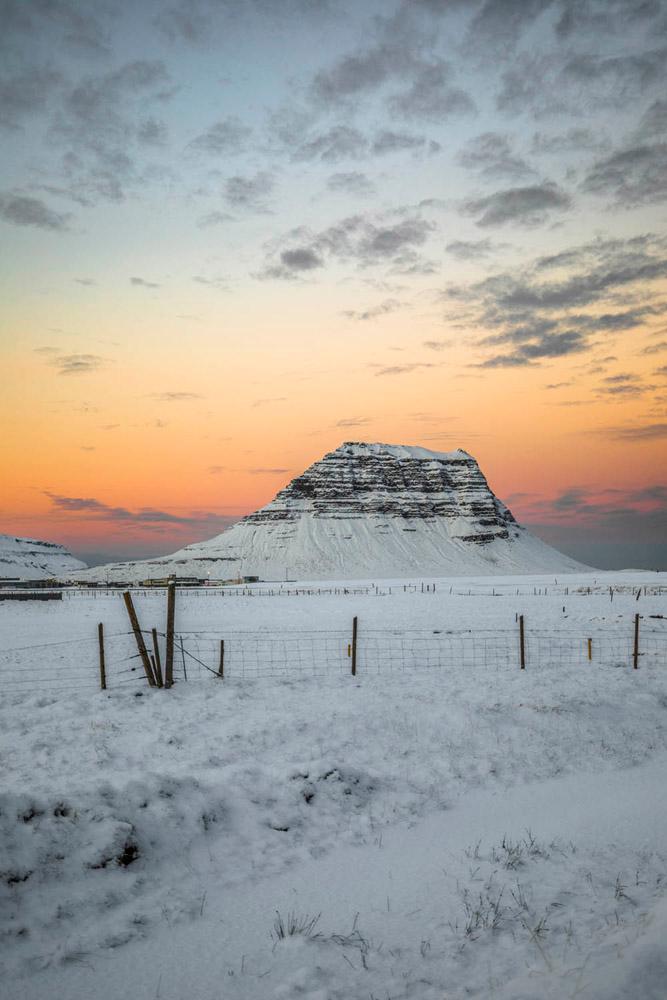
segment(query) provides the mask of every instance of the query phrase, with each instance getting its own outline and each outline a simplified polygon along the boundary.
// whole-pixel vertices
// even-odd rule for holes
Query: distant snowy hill
[[[474,457],[461,450],[445,453],[414,447],[348,442],[326,455],[295,479],[268,504],[209,541],[191,545],[168,557],[96,568],[83,575],[89,579],[133,581],[170,575],[216,580],[255,575],[264,580],[312,580],[580,571],[583,566],[545,544],[516,523],[510,511],[491,491]]]
[[[62,545],[54,543],[5,535],[0,535],[0,579],[13,578],[33,580],[59,578],[67,573],[86,568],[86,564],[72,556]]]

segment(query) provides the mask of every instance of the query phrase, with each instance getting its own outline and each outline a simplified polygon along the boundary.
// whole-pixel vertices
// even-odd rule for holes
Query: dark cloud
[[[58,355],[48,362],[50,366],[58,369],[58,375],[65,375],[63,376],[88,374],[106,366],[107,362],[105,358],[92,354],[74,354],[70,355]]]
[[[643,384],[642,380],[636,375],[628,373],[620,373],[615,375],[605,377],[602,381],[603,384],[599,387],[599,393],[604,395],[617,396],[639,396],[654,388],[654,386]]]
[[[571,152],[575,153],[591,151],[597,151],[609,145],[609,140],[597,129],[573,126],[564,132],[555,133],[541,132],[534,133],[531,146],[531,151],[536,154],[554,154],[558,155]]]
[[[565,64],[563,72],[564,78],[584,85],[589,91],[594,88],[598,88],[597,99],[612,104],[622,104],[641,98],[656,84],[664,85],[666,77],[667,46],[638,53],[609,56],[594,54],[575,54]]]
[[[24,46],[26,41],[33,43],[39,38],[47,39],[52,50],[59,51],[62,46],[97,56],[108,54],[108,24],[113,14],[113,6],[98,4],[94,10],[91,5],[83,5],[77,0],[9,0],[3,0],[1,10],[3,31],[0,37],[0,47],[6,47],[9,52],[19,50]]]
[[[63,82],[63,76],[54,70],[36,67],[0,76],[0,128],[11,130],[19,128],[26,119],[39,112],[46,110]]]
[[[484,258],[506,247],[506,244],[497,244],[492,242],[488,237],[484,239],[475,241],[468,241],[458,240],[448,243],[445,248],[447,253],[460,260],[476,260]]]
[[[656,143],[652,145],[634,146],[625,148],[598,162],[588,171],[582,186],[585,191],[612,197],[617,204],[625,207],[662,202],[667,198],[667,143]]]
[[[327,187],[330,191],[343,193],[361,197],[368,197],[372,195],[376,192],[375,184],[363,173],[356,171],[354,172],[343,172],[332,174],[327,181]]]
[[[645,141],[653,140],[657,136],[663,136],[667,134],[667,100],[661,99],[652,103],[641,118],[636,134],[638,139]]]
[[[663,90],[667,76],[666,59],[667,47],[613,55],[600,53],[600,39],[596,37],[595,42],[587,40],[591,46],[595,44],[595,50],[587,52],[570,52],[564,57],[561,49],[523,51],[514,55],[511,65],[501,73],[501,85],[497,93],[496,104],[499,110],[515,114],[530,112],[537,117],[566,113],[578,116],[584,106],[589,114],[594,109],[621,109],[633,106],[653,93],[657,95]]]
[[[169,74],[161,60],[136,60],[104,73],[86,76],[65,92],[59,110],[52,120],[49,136],[51,142],[65,148],[60,168],[68,188],[79,197],[84,196],[89,202],[99,199],[119,202],[123,200],[128,186],[141,184],[142,174],[135,161],[133,151],[149,145],[160,144],[166,138],[165,127],[161,121],[147,113],[150,101],[164,101],[170,81]]]
[[[177,515],[150,507],[144,507],[134,511],[121,507],[114,507],[95,498],[69,497],[46,491],[45,495],[50,499],[55,509],[64,513],[106,521],[145,527],[164,525],[177,525],[192,526],[207,525],[224,527],[234,519],[222,517],[213,513],[199,513],[188,516]]]
[[[368,309],[362,311],[346,310],[342,314],[349,318],[358,321],[368,321],[393,313],[402,309],[406,308],[406,303],[391,298],[385,300],[377,305]]]
[[[95,286],[96,282],[94,279],[85,277],[77,277],[73,279],[77,283],[83,286],[88,287]]]
[[[138,124],[136,133],[138,141],[147,146],[162,146],[166,144],[168,137],[168,129],[166,124],[162,121],[153,117],[149,117]]]
[[[323,260],[309,247],[298,247],[291,250],[285,250],[281,252],[280,257],[281,265],[292,271],[309,271],[323,267]]]
[[[477,341],[477,346],[485,349],[509,345],[509,353],[494,354],[480,362],[484,368],[525,366],[547,359],[580,353],[591,348],[597,337],[635,328],[666,308],[657,296],[652,283],[667,276],[667,241],[650,235],[626,240],[600,240],[526,263],[519,269],[499,273],[467,286],[449,286],[449,298],[465,303],[464,323],[475,331],[485,329],[492,332]],[[626,309],[605,309],[606,304],[614,304],[638,294],[643,303]],[[581,311],[588,306],[593,312]]]
[[[451,67],[443,60],[439,59],[418,68],[410,85],[404,90],[389,97],[387,104],[390,112],[397,117],[403,117],[412,121],[416,119],[437,122],[446,121],[449,117],[475,113],[476,106],[471,96],[462,89],[453,85]]]
[[[551,6],[552,0],[523,0],[519,4],[513,0],[485,0],[472,18],[468,29],[467,44],[476,49],[482,46],[492,45],[494,50],[508,52],[521,37],[526,29],[546,10]]]
[[[389,129],[383,129],[367,135],[354,126],[338,124],[321,131],[305,135],[302,130],[296,140],[292,139],[284,143],[284,148],[295,162],[311,162],[317,160],[327,163],[336,163],[340,161],[365,159],[372,156],[381,156],[404,152],[432,154],[440,150],[440,145],[424,136],[408,132]]]
[[[137,287],[141,287],[149,289],[156,289],[161,287],[159,283],[154,282],[150,281],[138,276],[132,276],[129,280],[132,285]]]
[[[197,46],[206,44],[210,40],[212,24],[209,14],[209,9],[191,0],[186,4],[172,4],[160,10],[154,20],[155,25],[170,42],[186,42]]]
[[[290,279],[298,278],[305,262],[309,264],[307,271],[328,258],[344,261],[351,260],[364,267],[380,264],[393,264],[396,268],[415,267],[420,260],[411,256],[417,248],[424,244],[435,227],[433,223],[415,216],[400,217],[397,221],[391,218],[376,218],[366,215],[353,215],[345,218],[338,223],[318,232],[300,228],[279,239],[277,248],[271,253],[258,277]],[[287,256],[296,253],[296,257]]]
[[[468,141],[456,158],[459,164],[465,168],[477,172],[483,177],[491,180],[503,178],[518,181],[536,174],[535,170],[520,156],[514,150],[512,137],[504,133],[492,132],[485,132]]]
[[[375,135],[372,141],[370,149],[374,155],[383,155],[406,151],[421,151],[431,154],[437,153],[441,148],[439,143],[421,136],[410,133],[391,130],[382,130]]]
[[[380,42],[366,49],[360,49],[337,60],[329,69],[319,71],[314,77],[311,87],[311,95],[318,102],[325,105],[334,105],[377,90],[389,81],[397,79],[402,80],[413,71],[420,68],[418,56],[410,39],[400,42]]]
[[[234,116],[229,116],[224,119],[215,122],[191,141],[188,148],[198,153],[202,152],[216,156],[235,154],[242,151],[252,133],[252,129],[244,124],[241,120]]]
[[[451,340],[428,340],[423,342],[423,346],[428,349],[438,352],[442,351],[446,349],[451,346],[452,342]]]
[[[572,206],[572,198],[555,183],[545,182],[538,185],[511,188],[485,197],[467,200],[462,207],[463,214],[477,216],[476,224],[483,227],[504,225],[509,223],[529,227],[533,227],[545,224],[553,212],[558,213],[569,210]]]
[[[663,439],[667,439],[667,423],[650,423],[644,424],[608,428],[603,432],[608,436],[622,441],[633,442],[650,441]]]
[[[636,28],[640,22],[653,19],[660,11],[660,0],[560,0],[556,7],[560,14],[555,26],[556,33],[559,38],[567,38],[591,31],[600,34],[610,33],[618,35],[624,33],[629,28]]]
[[[667,351],[667,341],[660,341],[660,342],[647,346],[640,352],[644,355],[651,355]]]
[[[12,193],[0,193],[0,217],[7,222],[15,225],[33,227],[45,230],[56,231],[66,231],[69,227],[71,213],[59,213],[50,208],[40,199]]]
[[[292,147],[291,158],[296,161],[312,161],[318,159],[326,163],[333,163],[347,159],[358,159],[368,154],[368,143],[364,134],[356,128],[348,125],[335,125],[324,131],[302,141],[297,145]]]
[[[252,176],[235,175],[226,180],[224,186],[224,195],[227,203],[237,209],[263,213],[268,211],[267,200],[274,187],[274,181],[272,175],[266,171],[261,171]]]

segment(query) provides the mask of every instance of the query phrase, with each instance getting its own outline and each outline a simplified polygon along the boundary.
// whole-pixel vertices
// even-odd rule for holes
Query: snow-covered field
[[[119,596],[75,597],[54,603],[0,603],[0,842],[0,997],[163,1000],[421,998],[661,998],[665,997],[667,916],[667,619],[667,595],[661,575],[633,574],[436,582],[435,591],[385,582],[371,593],[288,596],[178,596],[176,627],[211,665],[217,636],[286,632],[347,637],[353,615],[359,616],[360,672],[352,679],[344,642],[339,669],[319,674],[278,668],[271,677],[231,670],[223,682],[199,667],[170,691],[148,690],[134,673],[127,684],[111,671],[108,692],[95,691],[98,621],[110,636],[128,630]],[[401,634],[508,635],[508,655],[419,669],[419,644],[405,669],[364,659],[364,633]],[[135,597],[143,628],[165,628],[162,593]],[[517,613],[544,642],[528,646],[527,670],[518,670]],[[642,614],[639,670],[630,667],[634,614]],[[571,654],[593,637],[593,660]]]

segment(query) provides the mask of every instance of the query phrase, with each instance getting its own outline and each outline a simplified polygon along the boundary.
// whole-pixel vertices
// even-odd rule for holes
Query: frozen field
[[[147,690],[139,671],[124,674],[133,646],[119,596],[75,597],[52,603],[0,603],[0,841],[1,997],[196,1000],[287,998],[368,1000],[482,997],[664,1000],[667,977],[667,790],[667,582],[662,575],[632,573],[580,577],[437,581],[431,590],[384,582],[371,593],[177,597],[176,629],[188,651],[188,680],[168,691]],[[97,690],[97,622],[104,622],[113,662],[106,694]],[[164,595],[135,596],[142,627],[164,629]],[[359,674],[351,678],[347,650],[353,615],[359,618]],[[214,667],[220,637],[230,652],[222,683],[192,657]],[[526,616],[527,670],[518,670],[518,614]],[[632,669],[634,615],[641,614],[639,670]],[[271,670],[260,669],[263,654],[272,659]]]

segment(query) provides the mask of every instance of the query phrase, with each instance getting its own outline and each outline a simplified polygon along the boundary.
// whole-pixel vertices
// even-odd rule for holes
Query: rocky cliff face
[[[162,559],[97,568],[88,574],[97,579],[141,580],[174,574],[215,580],[251,575],[267,580],[363,579],[569,571],[582,569],[581,565],[554,550],[519,526],[506,506],[493,495],[475,459],[462,450],[444,453],[414,447],[347,442],[307,469],[265,506],[208,542],[192,545]]]
[[[59,578],[69,572],[86,569],[86,565],[74,557],[61,545],[54,543],[5,535],[0,535],[0,578],[14,578],[28,580]]]
[[[321,519],[398,518],[404,520],[464,519],[478,529],[469,533],[468,540],[483,543],[498,537],[508,537],[508,527],[515,524],[512,514],[492,493],[475,459],[464,451],[437,453],[415,448],[347,442],[310,467],[281,491],[271,503],[243,519],[245,524],[287,523],[296,521],[306,513]]]

